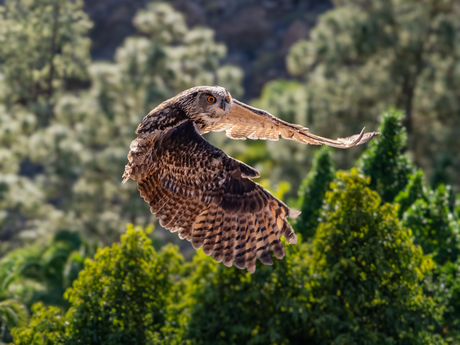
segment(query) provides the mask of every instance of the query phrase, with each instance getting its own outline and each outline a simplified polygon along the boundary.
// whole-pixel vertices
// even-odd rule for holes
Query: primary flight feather
[[[277,259],[282,259],[286,253],[279,236],[284,236],[290,245],[297,242],[296,236],[286,217],[294,218],[300,213],[289,208],[252,179],[259,177],[259,173],[247,165],[228,156],[224,152],[208,143],[201,135],[211,131],[226,131],[227,136],[234,139],[259,139],[278,140],[279,136],[307,144],[319,145],[323,144],[339,148],[348,148],[367,142],[379,133],[373,132],[360,134],[335,140],[325,138],[311,134],[308,129],[302,126],[285,122],[262,110],[251,107],[231,97],[230,93],[223,87],[199,86],[184,91],[159,105],[146,115],[136,130],[137,138],[132,141],[122,183],[131,178],[136,181],[140,194],[149,205],[151,211],[160,221],[160,225],[190,241],[195,249],[202,247],[205,253],[227,266],[234,265],[241,269],[245,268],[251,273],[255,272],[257,258],[264,264],[272,264],[271,250]]]

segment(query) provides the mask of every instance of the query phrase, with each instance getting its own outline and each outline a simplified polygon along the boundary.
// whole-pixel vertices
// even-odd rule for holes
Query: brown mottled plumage
[[[347,148],[367,142],[378,133],[362,133],[347,138],[332,140],[311,134],[306,127],[285,122],[264,111],[251,107],[232,98],[229,92],[221,87],[200,86],[185,91],[159,105],[146,116],[136,130],[138,137],[131,143],[122,183],[130,178],[136,180],[140,194],[150,206],[151,212],[157,216],[162,226],[190,241],[195,249],[202,247],[205,253],[227,266],[234,266],[254,273],[257,258],[264,264],[272,264],[271,250],[277,259],[283,259],[285,252],[280,237],[284,236],[291,245],[297,242],[296,236],[286,217],[295,217],[300,213],[289,208],[252,179],[259,177],[259,173],[247,165],[228,156],[224,152],[208,143],[200,134],[212,131],[226,131],[227,136],[236,139],[259,139],[278,140],[279,136],[303,143],[318,145],[323,144],[340,148]]]

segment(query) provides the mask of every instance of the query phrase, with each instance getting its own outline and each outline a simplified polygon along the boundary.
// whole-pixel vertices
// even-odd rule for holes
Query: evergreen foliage
[[[317,343],[350,344],[426,344],[443,343],[438,337],[431,338],[428,331],[431,325],[440,315],[432,299],[424,295],[420,282],[433,267],[433,262],[428,256],[424,256],[421,248],[413,244],[409,233],[398,219],[396,207],[388,204],[381,205],[381,199],[377,193],[369,188],[370,179],[360,175],[355,168],[348,172],[338,172],[336,180],[331,185],[331,191],[326,193],[327,209],[326,219],[319,226],[313,242],[311,273],[317,275],[317,283],[312,287],[316,302],[312,315]]]
[[[413,231],[415,238],[415,243],[420,244],[424,252],[433,254],[433,259],[441,266],[448,261],[452,262],[456,262],[460,252],[460,219],[456,213],[452,213],[449,207],[450,192],[450,188],[441,184],[435,190],[431,190],[425,194],[425,198],[420,198],[408,209],[404,215],[404,224]]]
[[[63,299],[63,293],[77,277],[78,273],[83,267],[84,258],[92,257],[95,251],[95,247],[85,242],[76,234],[63,231],[57,233],[48,244],[39,243],[12,251],[0,260],[0,298],[14,299],[20,301],[29,307],[37,301],[41,301],[48,304],[67,307],[68,303]]]
[[[426,200],[426,195],[428,191],[424,183],[425,176],[422,170],[418,169],[413,175],[411,174],[408,175],[409,181],[405,189],[399,192],[397,196],[395,197],[394,202],[400,205],[398,212],[399,217],[401,220],[404,213],[416,200],[421,199]]]
[[[308,343],[309,335],[304,333],[304,328],[309,319],[309,308],[311,304],[311,298],[309,289],[308,264],[309,258],[307,245],[301,244],[294,246],[288,246],[286,257],[282,260],[274,260],[273,266],[258,266],[256,272],[252,275],[234,267],[226,268],[216,263],[200,251],[193,261],[193,272],[187,279],[187,290],[191,296],[186,307],[189,313],[184,338],[196,344],[275,344]]]
[[[172,297],[174,277],[178,272],[182,259],[176,248],[170,245],[164,246],[159,253],[155,252],[150,240],[142,230],[128,226],[126,234],[121,236],[121,243],[98,251],[93,261],[86,260],[84,269],[65,295],[71,305],[66,317],[72,321],[66,331],[67,339],[66,344],[98,344],[102,343],[113,344],[142,344],[159,339],[161,329],[165,322],[165,315],[168,305],[175,302]]]
[[[383,114],[382,122],[378,129],[380,135],[370,142],[357,163],[362,173],[371,178],[370,188],[378,192],[384,202],[392,202],[398,193],[405,188],[408,182],[408,175],[415,169],[403,152],[406,146],[406,134],[404,129],[401,125],[403,114],[399,111],[391,110]]]
[[[150,240],[142,229],[128,226],[126,234],[121,236],[121,243],[117,243],[98,251],[93,260],[87,259],[83,270],[64,295],[71,305],[64,317],[57,308],[45,308],[40,302],[32,307],[33,315],[28,327],[18,328],[13,332],[14,342],[18,344],[29,344],[31,339],[42,339],[43,344],[53,343],[76,344],[142,344],[161,343],[164,339],[164,333],[168,328],[168,308],[179,301],[178,290],[174,288],[183,258],[178,252],[177,248],[171,245],[164,246],[160,252],[156,252]]]
[[[55,229],[62,218],[62,214],[53,206],[61,202],[55,183],[48,184],[45,178],[50,164],[56,164],[56,170],[60,171],[69,164],[65,155],[59,156],[62,146],[57,145],[55,138],[64,136],[66,130],[61,126],[51,126],[50,122],[55,118],[54,106],[66,90],[79,85],[84,85],[88,78],[89,52],[90,40],[85,36],[92,25],[87,16],[82,10],[83,1],[51,0],[6,0],[4,6],[0,6],[0,153],[1,160],[0,169],[0,239],[3,245],[20,231],[40,228],[44,231]],[[67,187],[62,178],[70,177],[65,169],[62,173],[58,188]],[[44,156],[58,156],[63,160],[40,160]],[[36,139],[47,136],[48,145]],[[47,134],[43,131],[48,125],[51,129]],[[65,144],[70,145],[71,135]],[[55,182],[56,174],[50,178]],[[0,248],[0,255],[4,251]]]
[[[33,315],[27,327],[18,327],[13,329],[12,333],[14,340],[14,344],[19,345],[27,345],[31,344],[42,345],[57,345],[64,344],[65,320],[64,316],[59,308],[55,307],[46,307],[41,301],[32,306],[32,310]]]
[[[408,150],[413,153],[415,163],[422,168],[430,178],[438,165],[442,164],[446,154],[450,157],[453,171],[458,171],[460,167],[460,157],[456,152],[460,142],[457,132],[460,122],[460,102],[459,91],[460,71],[459,20],[460,9],[456,0],[435,1],[431,0],[334,0],[334,8],[319,17],[317,25],[311,30],[309,39],[301,40],[292,47],[287,59],[288,71],[305,79],[312,119],[308,125],[324,135],[341,137],[347,135],[354,124],[357,131],[363,126],[374,129],[377,124],[377,116],[392,105],[405,112],[404,124],[409,134]],[[452,174],[456,187],[460,184],[458,177]],[[357,151],[348,153],[356,157]]]
[[[333,180],[335,176],[334,164],[332,160],[330,149],[325,146],[315,153],[311,169],[302,183],[299,190],[299,199],[300,211],[302,212],[295,222],[296,228],[302,235],[306,239],[314,236],[317,227],[321,220],[322,214],[322,208],[325,196],[330,184]]]
[[[13,299],[8,299],[4,300],[0,300],[0,343],[3,344],[3,341],[11,341],[9,331],[15,327],[20,326],[26,326],[27,324],[28,313],[27,309],[20,301]]]
[[[435,280],[430,283],[431,293],[438,298],[438,303],[445,306],[444,314],[438,326],[439,332],[442,332],[444,337],[449,344],[456,344],[460,342],[460,272],[459,268],[460,264],[460,259],[455,262],[448,262],[438,269]]]
[[[2,12],[0,20],[0,70],[3,77],[2,84],[3,88],[0,99],[9,109],[13,108],[18,105],[34,112],[38,124],[46,124],[52,116],[52,106],[65,89],[71,87],[71,83],[84,82],[89,78],[87,68],[90,62],[89,47],[91,42],[85,36],[92,25],[86,13],[82,11],[83,0],[6,0]]]

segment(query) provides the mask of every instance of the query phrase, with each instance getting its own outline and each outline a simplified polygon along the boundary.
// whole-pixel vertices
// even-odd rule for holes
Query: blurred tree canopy
[[[59,202],[60,195],[56,190],[56,183],[49,185],[44,180],[49,168],[61,170],[70,163],[64,155],[62,161],[53,158],[61,151],[54,138],[64,135],[67,129],[51,124],[55,118],[54,105],[69,85],[70,80],[74,80],[76,84],[84,82],[88,78],[89,52],[90,41],[84,37],[91,25],[85,13],[81,10],[82,2],[58,0],[10,1],[6,0],[4,7],[0,7],[0,117],[0,167],[0,203],[1,207],[0,220],[0,238],[3,243],[19,231],[38,228],[54,229],[62,220],[62,211],[54,205]],[[47,137],[49,146],[44,146],[37,139]],[[40,152],[48,152],[48,159],[41,161]],[[66,184],[64,180],[67,176],[63,172],[59,188]],[[50,128],[51,136],[44,132],[45,128]],[[71,145],[71,138],[67,138],[67,146]]]
[[[199,84],[222,84],[238,95],[242,92],[240,84],[242,76],[240,69],[229,65],[221,66],[218,61],[226,55],[226,47],[214,42],[212,30],[204,28],[187,29],[183,16],[166,4],[153,3],[135,16],[134,23],[142,36],[128,38],[117,51],[114,63],[91,63],[89,56],[89,41],[84,36],[92,24],[81,9],[82,1],[40,0],[20,2],[9,0],[2,9],[0,43],[0,77],[2,92],[0,106],[0,134],[2,165],[0,177],[0,238],[5,241],[22,232],[22,239],[32,239],[61,230],[75,231],[94,236],[106,244],[115,240],[127,221],[145,225],[153,220],[133,185],[120,186],[120,181],[129,143],[134,137],[134,131],[141,118],[153,107],[184,89]],[[22,49],[18,42],[23,42],[27,49]]]
[[[292,74],[303,77],[307,95],[300,106],[309,108],[309,125],[322,134],[342,136],[347,135],[351,128],[358,130],[363,126],[375,128],[377,116],[392,105],[404,111],[405,117],[403,121],[409,135],[408,147],[415,163],[423,168],[428,175],[432,175],[436,167],[442,166],[443,174],[438,171],[437,182],[454,182],[457,189],[460,184],[457,174],[448,173],[450,165],[457,172],[460,168],[460,157],[455,151],[460,143],[456,130],[460,124],[459,82],[460,78],[460,24],[459,20],[460,6],[457,0],[372,0],[366,1],[334,0],[335,8],[321,15],[308,40],[302,40],[293,46],[287,59],[288,68]],[[347,154],[356,156],[356,151],[349,150]],[[449,180],[439,181],[440,176]]]

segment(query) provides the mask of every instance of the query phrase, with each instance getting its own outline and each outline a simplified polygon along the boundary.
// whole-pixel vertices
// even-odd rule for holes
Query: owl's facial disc
[[[230,107],[231,97],[229,93],[225,88],[219,87],[210,87],[210,89],[203,92],[199,95],[198,100],[200,110],[199,111],[202,115],[206,114],[210,117],[220,118],[225,115],[229,113]]]
[[[200,129],[213,125],[219,121],[230,112],[232,101],[231,95],[225,88],[217,86],[205,86],[201,87],[197,87],[197,93],[193,95],[194,100],[188,111],[188,116],[197,124]]]

